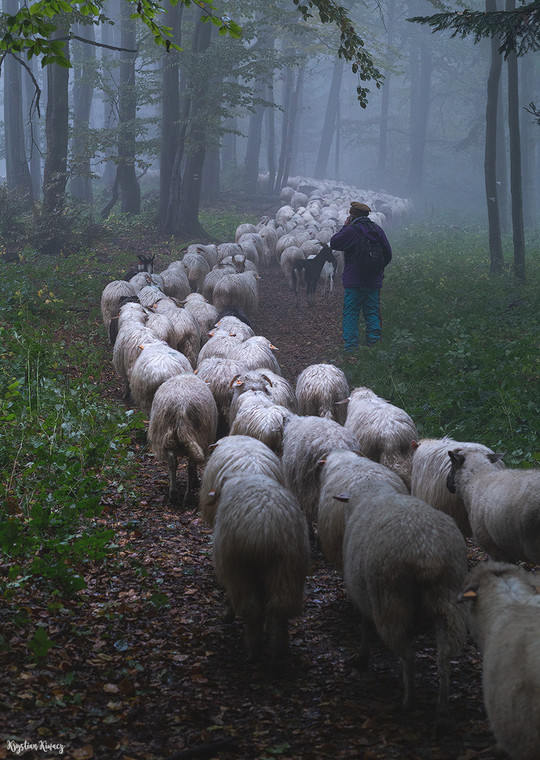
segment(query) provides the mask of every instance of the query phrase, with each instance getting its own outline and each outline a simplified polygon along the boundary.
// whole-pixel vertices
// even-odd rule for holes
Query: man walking
[[[344,251],[344,268],[342,280],[345,289],[343,311],[343,337],[345,351],[352,351],[359,347],[359,315],[363,312],[366,328],[366,345],[371,346],[378,342],[381,338],[380,291],[386,266],[392,258],[391,246],[382,228],[369,219],[370,207],[361,202],[352,202],[345,225],[330,240],[331,249]]]

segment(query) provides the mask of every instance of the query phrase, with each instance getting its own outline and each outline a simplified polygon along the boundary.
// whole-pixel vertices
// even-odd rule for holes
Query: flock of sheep
[[[498,455],[479,443],[420,438],[410,415],[362,386],[351,390],[342,370],[325,362],[304,368],[293,385],[283,378],[270,340],[254,333],[248,322],[257,314],[259,268],[279,263],[289,280],[292,262],[317,253],[343,223],[350,201],[358,197],[373,206],[382,225],[407,210],[407,201],[298,177],[282,194],[287,203],[270,219],[237,228],[236,243],[189,246],[182,258],[157,275],[142,256],[141,271],[127,281],[117,280],[104,287],[101,308],[113,348],[113,364],[136,405],[149,414],[148,441],[157,459],[169,464],[169,501],[180,500],[176,477],[178,457],[187,457],[187,481],[182,504],[193,503],[198,485],[201,515],[211,527],[215,576],[227,593],[227,619],[243,618],[248,658],[257,659],[268,648],[270,659],[278,663],[287,652],[289,618],[302,613],[304,583],[309,570],[314,527],[326,558],[343,576],[348,595],[363,617],[359,664],[366,667],[373,631],[402,660],[405,708],[413,705],[415,662],[412,638],[426,620],[433,626],[437,645],[438,692],[437,726],[447,723],[450,659],[460,653],[469,627],[483,651],[484,700],[493,732],[501,747],[515,760],[540,759],[540,578],[513,563],[540,564],[540,470],[506,470]],[[472,536],[495,562],[482,563],[468,574],[465,536]],[[196,468],[205,464],[201,482]]]

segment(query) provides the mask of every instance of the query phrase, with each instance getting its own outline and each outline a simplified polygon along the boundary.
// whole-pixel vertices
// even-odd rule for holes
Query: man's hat
[[[359,202],[353,201],[350,206],[349,215],[354,216],[367,216],[371,212],[371,208],[367,205]]]

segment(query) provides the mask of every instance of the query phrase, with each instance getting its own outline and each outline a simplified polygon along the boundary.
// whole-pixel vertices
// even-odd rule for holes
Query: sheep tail
[[[197,463],[204,463],[205,459],[205,455],[203,449],[195,440],[186,441],[185,445],[188,457],[192,460]]]

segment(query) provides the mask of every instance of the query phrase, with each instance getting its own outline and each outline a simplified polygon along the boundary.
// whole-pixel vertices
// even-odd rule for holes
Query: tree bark
[[[538,127],[534,125],[529,114],[525,114],[521,126],[522,143],[523,177],[524,224],[526,228],[535,226],[535,213],[537,193],[537,176],[535,171]],[[533,85],[534,69],[534,61],[529,53],[521,58],[521,104],[526,107],[533,99],[534,89]]]
[[[47,215],[60,215],[65,203],[65,193],[67,181],[68,123],[69,104],[68,95],[69,69],[51,63],[47,68],[47,85],[46,132],[46,156],[44,168],[43,189],[43,212]],[[56,16],[57,28],[53,35],[53,39],[59,37],[66,37],[68,30],[66,20]],[[66,40],[64,50],[65,54],[69,61],[69,44]]]
[[[73,51],[74,62],[73,113],[72,165],[70,185],[70,192],[77,199],[91,204],[93,200],[90,157],[89,136],[90,117],[95,79],[95,68],[96,48],[92,45],[76,41]],[[87,39],[94,40],[94,26],[79,24],[76,32]]]
[[[343,70],[343,63],[342,59],[338,58],[334,61],[331,81],[322,133],[317,156],[314,173],[315,178],[323,179],[327,177],[328,173],[328,162],[332,143],[336,130],[337,113],[339,105],[340,92]]]
[[[31,177],[26,155],[24,133],[22,79],[21,73],[23,69],[11,54],[7,54],[4,63],[4,116],[6,167],[6,179],[8,188],[18,191],[22,196],[25,208],[29,208],[33,201],[33,191]],[[6,14],[13,15],[18,11],[19,6],[17,0],[4,0],[3,9]]]
[[[119,182],[122,213],[140,214],[140,190],[135,170],[136,150],[136,141],[135,128],[137,97],[136,92],[135,67],[136,53],[122,52],[120,57],[119,78],[119,131],[118,152]],[[130,9],[127,3],[122,3],[121,10],[121,48],[134,49],[136,45],[136,32],[134,20],[130,19]]]
[[[266,113],[267,161],[269,174],[267,186],[269,192],[271,193],[274,187],[276,176],[276,151],[275,128],[275,115],[273,106],[268,106]],[[273,74],[271,79],[267,86],[267,101],[274,104],[274,91]]]
[[[36,87],[30,75],[26,71],[23,73],[24,93],[24,111],[28,116],[28,120],[26,134],[26,152],[29,158],[29,168],[31,176],[33,195],[35,199],[40,197],[42,182],[41,159],[41,125],[37,110],[35,107],[36,91]],[[39,76],[36,64],[36,59],[32,58],[27,64],[32,72],[34,79],[39,82]],[[40,95],[40,105],[42,102],[43,90]]]
[[[415,193],[421,192],[423,185],[425,152],[430,103],[430,97],[432,66],[432,56],[425,43],[419,43],[419,65],[418,85],[414,90],[411,118],[410,155],[410,166],[408,184],[410,192]]]
[[[525,244],[523,216],[521,155],[520,129],[519,122],[519,88],[518,63],[516,54],[512,51],[507,57],[508,75],[508,113],[510,152],[510,175],[512,230],[514,254],[514,260],[513,269],[515,277],[520,280],[525,280]],[[515,0],[506,0],[506,11],[515,9]]]
[[[168,53],[163,53],[162,64],[162,106],[161,129],[160,182],[159,219],[160,225],[164,226],[166,222],[168,203],[175,156],[178,141],[180,110],[179,73],[179,53],[172,48]],[[180,46],[183,5],[179,4],[169,7],[163,23],[173,30],[172,40]]]
[[[487,86],[486,118],[485,123],[485,144],[484,173],[488,220],[488,227],[490,258],[490,273],[495,274],[501,274],[504,262],[503,258],[499,211],[497,176],[497,144],[498,100],[502,62],[502,56],[497,52],[501,42],[494,37],[491,41],[491,62]],[[486,12],[496,11],[496,0],[486,0]]]
[[[118,63],[118,53],[104,48],[101,54],[101,62],[103,71],[102,80],[103,94],[102,98],[103,108],[103,125],[106,132],[111,136],[116,131],[118,124],[118,85],[117,81]],[[109,45],[120,44],[119,32],[120,21],[119,17],[120,9],[118,5],[119,1],[107,3],[107,15],[117,20],[116,24],[102,24],[100,28],[102,43]],[[116,147],[111,137],[109,149],[105,151],[103,175],[102,179],[104,187],[109,188],[113,183],[116,176],[116,163],[114,159],[116,151]]]
[[[245,162],[244,167],[244,177],[246,190],[250,193],[256,192],[259,169],[259,161],[262,139],[262,126],[264,114],[264,106],[260,103],[254,103],[255,110],[250,114]],[[264,83],[257,79],[254,89],[254,98],[258,100],[264,98],[265,88]]]
[[[387,38],[386,43],[386,57],[387,59],[384,74],[385,79],[382,87],[381,100],[381,111],[379,137],[377,174],[380,187],[385,187],[387,180],[388,132],[389,118],[390,91],[391,75],[391,65],[393,61],[393,43],[395,16],[395,0],[390,0],[388,7]]]

